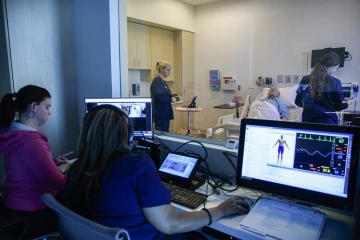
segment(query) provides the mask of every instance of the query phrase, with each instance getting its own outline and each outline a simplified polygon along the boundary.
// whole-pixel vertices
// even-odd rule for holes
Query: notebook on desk
[[[265,197],[267,198],[260,197],[256,204],[240,224],[241,228],[254,233],[263,237],[269,237],[277,239],[285,239],[300,240],[304,239],[311,240],[319,239],[325,222],[326,217],[325,214],[313,208],[293,203],[278,199]]]

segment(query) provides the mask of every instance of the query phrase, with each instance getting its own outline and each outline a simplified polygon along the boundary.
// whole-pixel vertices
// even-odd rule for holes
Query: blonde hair
[[[158,76],[161,72],[161,71],[165,69],[169,66],[171,67],[171,63],[167,61],[160,61],[162,62],[157,62],[157,65],[155,67],[155,76]]]

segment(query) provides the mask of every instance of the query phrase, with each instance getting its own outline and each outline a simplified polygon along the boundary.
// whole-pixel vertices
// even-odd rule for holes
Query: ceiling
[[[223,1],[221,0],[179,0],[181,1],[192,5],[197,6],[210,3],[214,2]]]

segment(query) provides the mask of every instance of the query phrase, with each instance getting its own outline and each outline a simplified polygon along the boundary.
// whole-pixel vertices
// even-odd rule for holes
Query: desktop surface
[[[320,239],[352,239],[352,235],[355,225],[355,221],[354,212],[348,212],[323,206],[317,206],[314,208],[324,213],[325,213],[327,217],[321,234]],[[245,219],[246,215],[235,215],[226,217],[212,223],[210,227],[216,230],[240,239],[271,239],[245,230],[240,227],[240,223]],[[254,204],[250,206],[251,210],[254,206],[259,194],[250,189],[240,188],[230,194],[233,196],[239,196],[248,198],[254,201]],[[214,194],[209,196],[205,202],[205,208],[210,208],[218,206],[222,202],[230,197],[223,194],[218,195]],[[179,211],[197,211],[202,209],[204,205],[202,204],[195,209],[191,209],[175,203],[171,204]],[[207,183],[195,191],[206,194]],[[208,195],[210,190],[210,185],[208,188]]]

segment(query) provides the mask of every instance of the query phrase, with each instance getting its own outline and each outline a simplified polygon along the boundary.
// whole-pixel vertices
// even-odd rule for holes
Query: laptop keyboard
[[[198,207],[201,203],[205,201],[207,197],[205,194],[199,193],[192,190],[191,190],[177,186],[164,182],[163,183],[171,192],[171,199],[172,201],[188,207],[190,208],[194,208]]]

